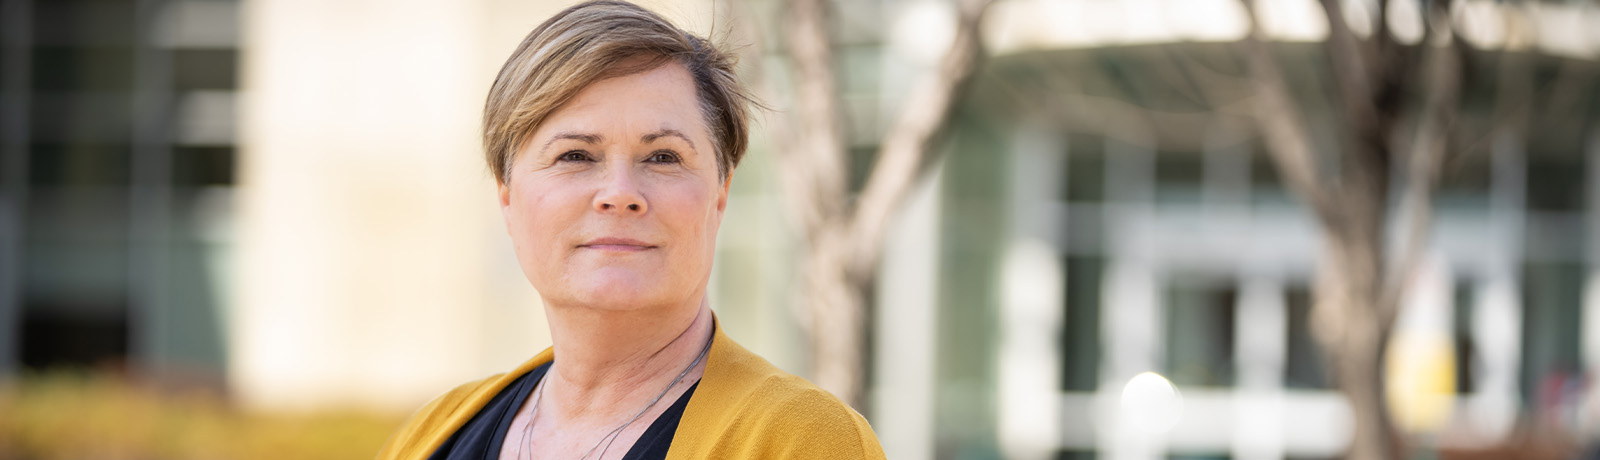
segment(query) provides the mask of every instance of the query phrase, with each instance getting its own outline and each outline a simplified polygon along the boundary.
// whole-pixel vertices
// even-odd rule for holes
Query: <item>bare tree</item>
[[[926,174],[929,153],[982,57],[979,24],[993,0],[958,0],[956,35],[932,72],[910,89],[906,103],[885,134],[863,188],[853,198],[848,183],[850,162],[836,82],[827,0],[792,0],[785,5],[787,55],[794,74],[796,111],[777,115],[794,117],[777,123],[778,152],[788,213],[805,243],[800,262],[801,282],[796,301],[801,302],[812,352],[811,374],[815,382],[852,405],[860,406],[864,380],[865,294],[870,291],[881,253],[885,230],[900,203]]]
[[[1355,428],[1349,459],[1393,459],[1402,457],[1402,445],[1387,405],[1384,382],[1384,358],[1404,290],[1424,254],[1430,224],[1432,195],[1450,147],[1450,135],[1460,103],[1464,49],[1451,29],[1449,0],[1426,1],[1424,36],[1415,46],[1399,44],[1388,27],[1389,1],[1379,0],[1367,37],[1359,37],[1350,28],[1340,0],[1321,0],[1328,22],[1327,57],[1338,91],[1338,146],[1317,145],[1310,137],[1306,118],[1292,96],[1282,70],[1263,38],[1260,15],[1251,0],[1240,0],[1250,13],[1252,27],[1243,47],[1248,73],[1256,89],[1252,110],[1269,153],[1285,182],[1311,209],[1323,232],[1324,242],[1313,286],[1313,333],[1329,360],[1336,385],[1353,407]],[[1421,106],[1414,113],[1414,128],[1402,133],[1403,94],[1417,88],[1423,92]],[[1384,238],[1391,225],[1399,225],[1400,243],[1391,246]],[[1391,177],[1401,178],[1399,190],[1391,190]],[[1400,206],[1391,214],[1388,204],[1396,197]]]

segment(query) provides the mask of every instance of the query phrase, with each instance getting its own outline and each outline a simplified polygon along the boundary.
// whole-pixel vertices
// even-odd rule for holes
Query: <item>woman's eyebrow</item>
[[[670,128],[662,128],[658,130],[641,136],[641,142],[646,143],[652,142],[663,137],[677,137],[689,144],[691,148],[695,148],[694,142],[685,134],[678,130]]]
[[[557,134],[547,141],[541,149],[541,151],[548,150],[552,144],[559,140],[576,140],[584,142],[588,144],[599,144],[604,138],[598,134],[567,132],[563,132]]]

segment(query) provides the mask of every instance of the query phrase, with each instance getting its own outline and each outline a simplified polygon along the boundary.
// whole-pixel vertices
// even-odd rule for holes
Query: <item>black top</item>
[[[487,460],[498,459],[508,431],[516,413],[539,381],[549,369],[551,363],[546,363],[519,377],[493,397],[477,414],[448,439],[430,456],[428,460]],[[698,380],[646,429],[622,459],[627,460],[656,460],[665,458],[685,407],[698,385]]]

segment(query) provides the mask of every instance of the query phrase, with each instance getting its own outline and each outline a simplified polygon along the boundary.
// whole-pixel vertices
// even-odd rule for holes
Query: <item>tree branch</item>
[[[1343,106],[1347,120],[1355,120],[1362,123],[1374,123],[1377,119],[1377,110],[1372,101],[1371,96],[1374,92],[1373,76],[1371,58],[1374,53],[1370,45],[1357,39],[1350,28],[1343,13],[1342,0],[1321,0],[1321,5],[1327,18],[1328,26],[1328,47],[1331,60],[1337,64],[1333,66],[1334,77],[1343,96],[1340,101]],[[1380,27],[1374,34],[1386,31]]]
[[[779,149],[786,171],[782,175],[791,177],[789,191],[794,196],[792,212],[799,213],[798,220],[808,240],[813,240],[822,229],[839,216],[846,203],[848,170],[846,165],[845,144],[839,121],[843,113],[837,95],[833,66],[832,47],[828,33],[827,6],[825,0],[794,0],[791,4],[788,55],[796,73],[796,105],[798,109],[800,130],[789,140],[792,147]]]
[[[1414,277],[1421,260],[1425,257],[1431,223],[1433,193],[1437,185],[1450,142],[1450,136],[1459,110],[1463,68],[1461,49],[1450,29],[1448,2],[1434,1],[1429,8],[1430,35],[1437,35],[1439,40],[1425,39],[1419,46],[1424,48],[1424,104],[1419,114],[1420,119],[1407,154],[1408,162],[1400,209],[1403,238],[1395,268],[1387,274],[1378,307],[1380,319],[1386,324],[1394,321],[1406,288]]]
[[[959,3],[958,27],[951,46],[940,59],[936,73],[913,88],[907,98],[907,103],[887,133],[872,171],[859,198],[857,207],[851,219],[851,236],[857,249],[850,270],[853,278],[860,279],[870,276],[880,253],[876,248],[880,245],[893,210],[911,190],[924,169],[929,150],[949,117],[966,83],[973,74],[982,51],[981,20],[994,0],[964,0]]]
[[[1259,14],[1251,0],[1241,0],[1250,21],[1250,29],[1244,44],[1248,73],[1258,90],[1254,100],[1254,114],[1261,127],[1267,148],[1286,184],[1302,198],[1322,222],[1330,224],[1338,221],[1336,209],[1331,201],[1332,190],[1323,180],[1315,161],[1315,148],[1306,129],[1301,113],[1293,100],[1288,86],[1277,63],[1274,59],[1264,40]]]

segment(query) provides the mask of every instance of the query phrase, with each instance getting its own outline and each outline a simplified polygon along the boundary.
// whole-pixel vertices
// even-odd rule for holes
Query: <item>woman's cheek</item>
[[[552,226],[548,214],[547,190],[536,187],[525,187],[521,196],[518,211],[519,219],[517,223],[521,239],[518,246],[524,246],[531,254],[548,255],[553,242]]]

